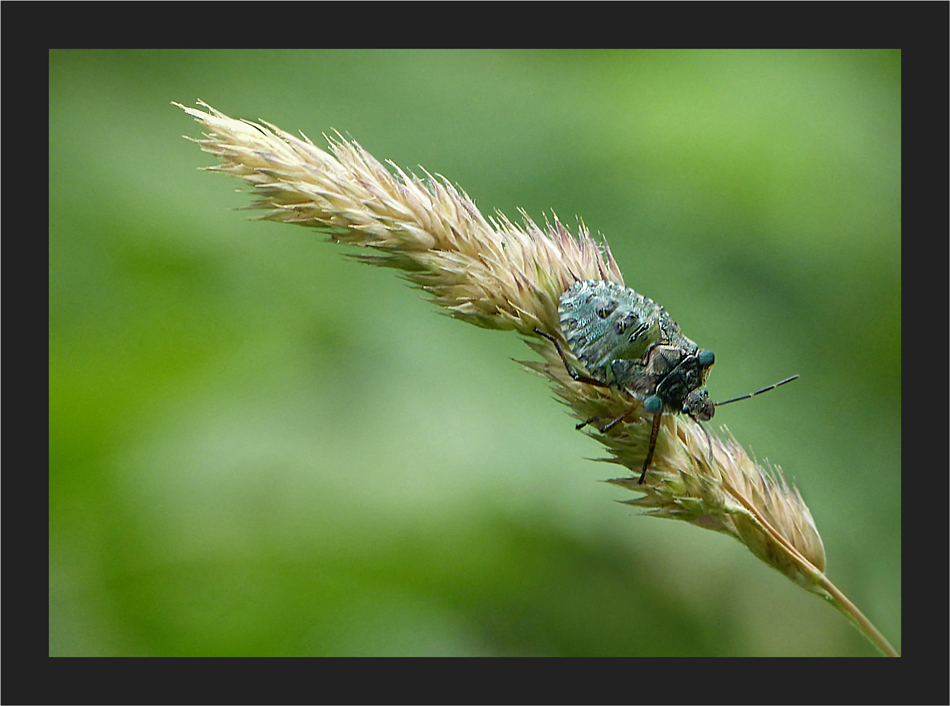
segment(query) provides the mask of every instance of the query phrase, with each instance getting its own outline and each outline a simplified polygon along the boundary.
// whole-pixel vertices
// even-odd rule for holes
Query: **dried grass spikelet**
[[[195,143],[221,162],[209,169],[244,179],[255,199],[247,208],[265,211],[259,218],[314,227],[335,241],[364,248],[370,253],[355,256],[363,262],[399,269],[449,315],[484,328],[517,330],[545,360],[522,363],[554,383],[556,394],[572,408],[577,419],[625,417],[605,435],[591,431],[613,455],[606,461],[627,467],[634,475],[609,481],[644,495],[628,502],[653,516],[682,520],[734,536],[758,557],[805,588],[832,601],[887,654],[894,649],[824,576],[825,554],[811,514],[796,488],[789,486],[779,471],[768,471],[752,461],[735,439],[712,438],[712,460],[701,428],[686,416],[664,414],[654,459],[643,486],[636,484],[646,452],[651,417],[631,395],[574,381],[569,376],[552,343],[536,335],[535,327],[559,338],[558,298],[575,280],[609,280],[623,285],[623,278],[605,242],[601,249],[581,223],[576,238],[555,218],[542,229],[523,212],[524,227],[517,226],[502,215],[486,219],[467,195],[441,176],[408,174],[390,162],[393,173],[357,144],[342,137],[328,138],[329,152],[316,147],[304,134],[301,139],[272,125],[235,120],[199,101],[202,111],[176,104],[210,131]]]

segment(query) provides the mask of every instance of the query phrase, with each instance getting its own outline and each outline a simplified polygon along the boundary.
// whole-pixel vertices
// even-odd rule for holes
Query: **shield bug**
[[[631,289],[614,282],[588,280],[575,282],[559,299],[559,313],[561,329],[570,351],[590,374],[582,375],[573,368],[557,338],[537,329],[537,333],[553,342],[570,376],[577,381],[601,387],[619,389],[641,401],[646,412],[654,415],[650,440],[639,483],[643,483],[654,454],[661,417],[663,411],[686,414],[699,424],[712,418],[717,406],[752,397],[796,379],[797,375],[753,393],[717,403],[710,400],[704,385],[715,358],[712,351],[700,348],[680,331],[679,327],[662,306]],[[604,434],[626,415],[622,415],[597,428]],[[577,425],[578,429],[595,422],[597,417]]]

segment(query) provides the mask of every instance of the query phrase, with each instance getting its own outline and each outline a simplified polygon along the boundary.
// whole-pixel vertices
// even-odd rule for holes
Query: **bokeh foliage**
[[[610,501],[631,496],[597,481],[616,471],[587,461],[599,447],[579,433],[542,383],[509,360],[532,355],[514,336],[484,331],[441,317],[392,273],[356,265],[305,228],[242,221],[237,183],[195,169],[212,161],[180,136],[200,129],[169,102],[202,99],[235,117],[262,118],[320,142],[320,132],[340,129],[381,159],[444,174],[474,197],[484,213],[578,216],[607,238],[629,284],[665,305],[689,336],[718,355],[709,392],[722,400],[799,372],[803,379],[764,397],[724,408],[716,418],[759,456],[777,462],[801,487],[826,545],[829,577],[901,648],[900,339],[901,53],[869,51],[52,51],[50,61],[50,651],[54,655],[532,654],[573,655],[873,654],[843,618],[722,536],[643,517]]]

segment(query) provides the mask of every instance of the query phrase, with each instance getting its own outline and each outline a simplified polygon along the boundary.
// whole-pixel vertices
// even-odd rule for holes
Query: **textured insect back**
[[[613,282],[587,280],[574,283],[561,297],[559,303],[560,324],[569,348],[595,379],[609,383],[617,380],[611,364],[617,360],[638,361],[651,347],[662,339],[660,315],[662,308],[633,290]]]
[[[559,308],[560,324],[569,348],[595,379],[614,385],[637,396],[647,396],[665,390],[664,401],[674,403],[675,411],[681,411],[679,403],[691,391],[705,384],[705,379],[714,359],[708,350],[700,358],[698,346],[682,334],[679,327],[662,306],[633,290],[613,282],[587,280],[575,283],[560,297]],[[672,378],[662,387],[662,382],[672,373]]]

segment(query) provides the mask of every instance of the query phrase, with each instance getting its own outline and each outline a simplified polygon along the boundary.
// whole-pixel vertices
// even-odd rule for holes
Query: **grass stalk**
[[[522,212],[523,225],[516,225],[500,213],[486,219],[467,195],[442,176],[409,174],[390,162],[388,169],[353,141],[331,137],[326,151],[271,124],[235,120],[199,101],[199,110],[175,103],[209,131],[195,142],[219,161],[208,169],[243,179],[254,199],[247,208],[262,212],[256,218],[312,227],[335,241],[363,249],[355,258],[364,263],[396,268],[448,315],[480,327],[517,331],[542,359],[521,362],[525,367],[548,379],[578,420],[624,418],[607,432],[587,431],[604,445],[611,456],[604,461],[625,467],[630,474],[608,481],[640,495],[626,502],[655,517],[679,520],[735,537],[756,556],[804,588],[832,602],[885,655],[898,656],[886,639],[825,576],[825,550],[812,517],[796,486],[788,484],[779,469],[758,465],[732,436],[711,435],[711,454],[702,428],[688,416],[664,414],[654,458],[643,484],[638,483],[653,419],[638,400],[625,393],[575,381],[569,376],[552,343],[536,333],[535,328],[563,340],[558,317],[558,297],[578,280],[605,280],[623,284],[623,277],[606,244],[599,245],[581,223],[575,236],[555,216],[542,227]]]

